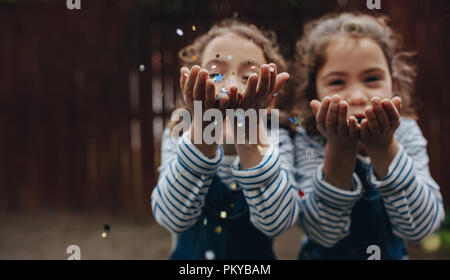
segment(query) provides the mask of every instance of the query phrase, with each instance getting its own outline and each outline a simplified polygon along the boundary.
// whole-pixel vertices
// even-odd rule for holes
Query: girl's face
[[[228,90],[232,85],[236,86],[241,93],[246,85],[248,77],[252,73],[258,73],[260,65],[266,63],[262,49],[251,41],[233,33],[227,33],[216,37],[208,43],[203,52],[201,59],[202,63],[201,67],[207,69],[210,74],[210,78],[213,79],[219,75],[223,76],[222,82],[219,76],[215,79],[216,89],[216,95],[219,95],[222,89]]]
[[[365,107],[370,105],[370,98],[377,96],[381,98],[393,98],[392,87],[392,80],[387,61],[383,52],[379,45],[371,39],[367,38],[356,39],[341,36],[330,42],[325,50],[325,63],[321,69],[317,73],[316,85],[317,93],[319,99],[336,94],[340,95],[349,105],[349,115],[353,115],[358,118],[364,117],[364,111]]]

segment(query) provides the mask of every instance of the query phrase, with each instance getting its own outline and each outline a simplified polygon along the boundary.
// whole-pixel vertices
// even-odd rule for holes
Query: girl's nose
[[[369,99],[368,100],[368,96],[360,89],[356,90],[355,90],[349,93],[346,99],[347,99],[348,104],[352,106],[363,106],[367,104]]]
[[[232,86],[236,86],[237,87],[239,86],[237,81],[235,77],[233,76],[235,75],[230,75],[226,80],[226,87],[229,88]]]

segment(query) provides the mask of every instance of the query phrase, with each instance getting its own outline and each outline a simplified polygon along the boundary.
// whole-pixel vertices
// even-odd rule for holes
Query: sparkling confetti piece
[[[227,58],[228,61],[231,61],[232,60],[232,56],[230,55],[228,55]]]
[[[194,24],[192,27],[193,32],[194,31],[196,31],[196,26]]]
[[[274,93],[273,95],[274,97],[278,95],[278,93]]]
[[[190,58],[194,61],[197,59],[195,58],[197,57],[193,56]]]
[[[213,251],[209,250],[208,249],[205,253],[205,258],[208,260],[214,260],[215,258],[215,253]]]
[[[207,218],[204,218],[203,223],[204,226],[207,226]]]
[[[270,67],[270,72],[274,72],[276,70],[272,67]]]
[[[139,67],[139,71],[142,72],[145,70],[145,65],[141,64]]]
[[[185,75],[183,76],[188,77],[188,74],[186,73],[183,74]]]
[[[217,82],[222,82],[222,81],[224,77],[223,75],[219,74],[214,76],[214,80],[217,84]]]
[[[263,149],[259,144],[257,147],[259,152],[261,153]]]
[[[289,121],[290,121],[295,124],[295,119],[291,117],[290,116]]]
[[[179,36],[183,36],[184,32],[180,29],[178,28],[176,31],[176,32]]]
[[[211,68],[212,69],[216,69],[216,65],[212,65]]]
[[[216,228],[215,226],[215,231],[217,234],[221,234],[222,230],[221,226],[217,226]]]
[[[217,126],[218,124],[217,120],[216,122],[215,120],[214,125]]]
[[[227,212],[223,211],[220,212],[220,216],[222,219],[226,219],[227,215]]]
[[[101,238],[106,238],[108,233],[110,232],[110,226],[108,224],[104,224],[106,225],[103,225],[103,231],[101,236],[103,237]]]
[[[237,126],[240,127],[242,127],[244,125],[240,122],[238,122]]]
[[[301,190],[299,190],[299,194],[302,199],[304,196],[304,192]]]
[[[236,183],[232,183],[230,187],[231,187],[232,190],[236,190],[237,188],[237,184]]]
[[[228,90],[224,88],[221,88],[221,93],[227,95],[228,95]]]

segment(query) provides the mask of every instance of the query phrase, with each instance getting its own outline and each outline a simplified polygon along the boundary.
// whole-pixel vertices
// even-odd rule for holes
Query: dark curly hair
[[[411,94],[414,90],[414,83],[416,76],[416,67],[412,61],[416,53],[402,50],[403,46],[402,36],[389,26],[389,19],[386,15],[377,17],[356,13],[343,13],[326,15],[305,25],[302,38],[297,41],[295,59],[292,65],[294,76],[294,85],[296,97],[296,108],[301,114],[303,125],[308,134],[313,135],[319,134],[316,128],[314,116],[309,104],[311,100],[317,99],[316,86],[316,75],[325,62],[324,54],[328,43],[337,36],[348,36],[354,38],[371,38],[380,46],[387,60],[393,81],[396,85],[394,95],[402,98],[402,105],[401,115],[417,119],[416,110]]]

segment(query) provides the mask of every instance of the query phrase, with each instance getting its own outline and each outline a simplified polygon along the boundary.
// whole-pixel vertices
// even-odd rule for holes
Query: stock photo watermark
[[[266,145],[270,143],[279,143],[279,137],[278,131],[279,127],[279,109],[274,109],[270,110],[270,130],[267,126],[269,113],[267,109],[261,109],[257,110],[252,108],[246,110],[240,109],[226,109],[225,119],[222,111],[216,108],[209,109],[203,112],[202,101],[194,101],[194,123],[192,123],[191,113],[186,109],[181,108],[174,111],[170,119],[177,124],[171,129],[171,135],[173,139],[184,131],[188,131],[191,125],[204,129],[195,129],[193,139],[194,144],[236,144],[253,144],[258,144]],[[233,135],[226,135],[224,142],[222,133],[226,124],[227,130],[231,131]],[[271,131],[270,136],[266,139],[264,131]],[[203,122],[209,122],[206,126]]]
[[[373,10],[375,9],[380,10],[381,8],[381,0],[367,0],[366,5],[368,9]]]
[[[75,9],[80,10],[81,8],[81,0],[67,0],[66,3],[67,8],[71,10]]]
[[[77,245],[69,245],[66,250],[66,253],[70,255],[67,259],[68,260],[81,260],[81,250],[79,246]]]
[[[367,260],[380,260],[381,258],[381,251],[379,246],[375,245],[369,245],[366,251],[367,254],[371,254],[368,258]]]

